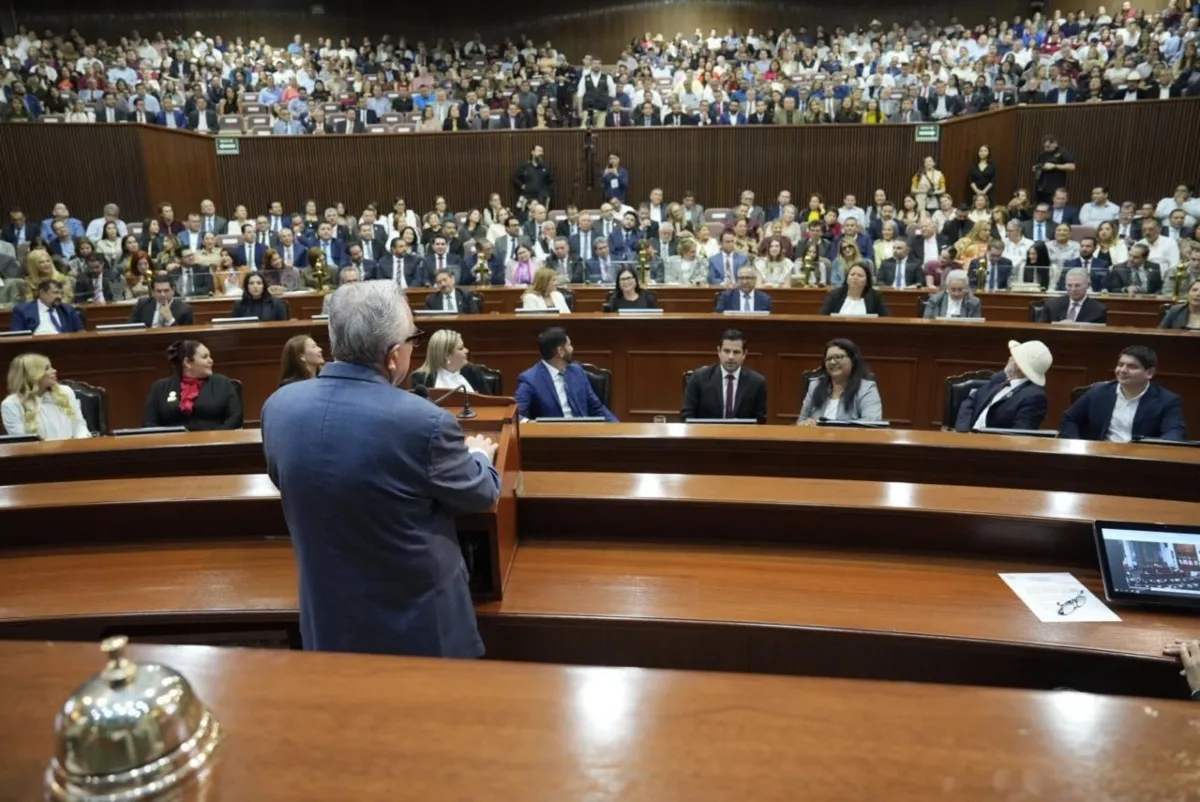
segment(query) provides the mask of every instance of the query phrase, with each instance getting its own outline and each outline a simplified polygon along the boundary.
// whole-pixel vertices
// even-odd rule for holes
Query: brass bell
[[[106,639],[101,645],[109,660],[102,671],[80,686],[65,703],[55,722],[57,753],[47,768],[45,779],[47,798],[67,802],[128,802],[154,798],[172,791],[194,777],[201,783],[211,768],[213,754],[221,737],[220,725],[196,695],[188,681],[171,668],[156,664],[135,664],[123,655],[129,639],[122,635]]]

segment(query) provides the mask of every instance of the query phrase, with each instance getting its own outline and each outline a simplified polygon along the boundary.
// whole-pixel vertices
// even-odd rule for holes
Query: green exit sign
[[[939,139],[939,125],[918,125],[915,129],[915,142],[937,142]]]
[[[238,138],[230,137],[217,137],[215,140],[216,153],[219,155],[240,155],[240,142]]]

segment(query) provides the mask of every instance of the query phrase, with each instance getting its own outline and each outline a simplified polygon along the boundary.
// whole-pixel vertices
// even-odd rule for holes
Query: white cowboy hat
[[[1047,346],[1041,341],[1034,340],[1025,342],[1008,341],[1008,345],[1011,355],[1025,377],[1038,386],[1045,386],[1046,375],[1052,364],[1052,355]]]

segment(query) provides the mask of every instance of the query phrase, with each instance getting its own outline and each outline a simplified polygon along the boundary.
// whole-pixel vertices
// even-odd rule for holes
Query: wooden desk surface
[[[881,799],[891,802],[937,798],[982,800],[1186,798],[1195,791],[1195,769],[1186,744],[1195,738],[1195,705],[1078,694],[737,675],[241,650],[134,645],[132,659],[165,663],[185,674],[225,729],[209,800],[408,800],[519,799],[528,802],[595,799],[648,800],[795,800],[800,788],[807,800]],[[7,722],[0,732],[0,787],[10,799],[39,799],[42,773],[54,749],[51,722],[71,690],[102,667],[95,645],[32,643],[0,643],[0,700]]]
[[[575,359],[612,370],[611,410],[624,421],[648,421],[660,415],[676,420],[682,400],[682,373],[713,362],[719,333],[733,326],[747,333],[749,348],[747,367],[763,374],[768,382],[768,421],[794,424],[802,399],[801,375],[819,364],[825,343],[836,337],[849,337],[859,345],[879,382],[885,416],[897,427],[926,429],[940,427],[945,378],[968,371],[1001,368],[1006,361],[1008,340],[1042,339],[1055,356],[1047,386],[1049,410],[1045,426],[1056,427],[1073,388],[1111,378],[1117,355],[1131,340],[1154,347],[1161,363],[1156,379],[1183,397],[1186,417],[1200,421],[1200,370],[1194,333],[1105,327],[1057,326],[992,321],[976,324],[897,318],[857,320],[816,316],[735,317],[707,314],[678,314],[639,319],[597,314],[576,314],[564,317],[497,315],[423,318],[419,326],[428,333],[448,327],[461,333],[474,361],[502,371],[505,393],[514,391],[517,374],[535,363],[537,334],[551,325],[565,325],[575,347]],[[216,371],[243,382],[247,422],[257,421],[263,402],[277,387],[280,349],[291,335],[310,334],[324,347],[328,345],[328,326],[317,320],[220,327],[81,334],[0,340],[0,364],[8,364],[16,354],[35,349],[51,358],[61,376],[104,386],[109,390],[111,427],[138,426],[150,385],[168,372],[164,352],[170,342],[182,336],[200,337],[213,351]]]
[[[709,474],[895,481],[1050,490],[1192,501],[1200,484],[1200,450],[1165,446],[949,433],[940,431],[827,429],[783,425],[758,427],[630,423],[609,425],[524,423],[520,427],[522,465],[526,471],[577,471]],[[0,445],[0,485],[103,479],[160,477],[193,474],[252,474],[266,471],[259,429],[222,432],[203,432]],[[481,408],[475,427],[493,408]]]

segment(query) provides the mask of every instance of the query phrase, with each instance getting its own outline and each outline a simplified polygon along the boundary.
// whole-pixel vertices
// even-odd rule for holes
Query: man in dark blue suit
[[[756,291],[757,274],[755,268],[747,264],[737,270],[738,287],[724,291],[717,299],[715,312],[736,311],[770,312],[772,308],[772,299],[768,294]]]
[[[456,283],[460,285],[470,285],[474,283],[474,275],[467,273],[463,269],[462,259],[458,256],[448,252],[448,243],[446,237],[438,234],[433,240],[431,249],[426,255],[423,262],[423,268],[425,276],[430,282],[440,269],[449,269],[455,276]]]
[[[766,208],[766,221],[770,221],[782,218],[784,209],[791,204],[791,193],[787,190],[783,190],[779,194],[776,204]]]
[[[346,265],[346,255],[344,243],[339,239],[334,237],[334,229],[328,221],[319,224],[317,238],[312,247],[318,248],[324,252],[327,263],[341,267]]]
[[[1040,341],[1008,341],[1010,357],[1004,370],[995,374],[986,384],[972,392],[959,408],[955,425],[955,431],[964,432],[986,428],[1033,430],[1040,428],[1047,410],[1047,400],[1044,388],[1047,373],[1052,364],[1051,351]]]
[[[1065,282],[1068,271],[1072,268],[1081,267],[1088,271],[1093,292],[1100,292],[1106,289],[1108,275],[1112,265],[1108,257],[1102,254],[1096,254],[1097,241],[1092,237],[1085,237],[1080,240],[1080,257],[1064,261],[1057,286],[1058,291],[1065,291]]]
[[[307,247],[295,241],[295,233],[291,228],[285,227],[279,230],[278,238],[274,249],[283,257],[285,266],[290,266],[298,268],[308,267],[307,256]]]
[[[503,261],[495,251],[493,244],[489,240],[485,239],[478,242],[475,253],[468,256],[464,262],[464,270],[473,277],[473,284],[482,284],[482,276],[475,271],[484,263],[489,271],[488,282],[492,286],[503,286],[505,282],[505,266]]]
[[[637,258],[638,254],[637,244],[643,235],[639,227],[637,214],[631,211],[625,213],[622,218],[622,227],[610,235],[609,246],[612,258],[618,261],[631,261]]]
[[[46,279],[37,284],[38,299],[15,305],[12,310],[11,319],[11,331],[27,330],[37,334],[50,334],[80,332],[85,328],[81,313],[74,307],[63,302],[63,286],[53,279]]]
[[[9,214],[10,219],[9,224],[0,231],[0,238],[15,246],[31,243],[33,239],[39,235],[39,230],[38,226],[28,221],[23,210],[14,207]]]
[[[364,277],[368,280],[382,280],[395,281],[398,273],[402,273],[404,277],[403,286],[407,287],[428,285],[420,260],[417,256],[408,253],[408,245],[406,241],[398,237],[392,241],[391,253],[375,263],[371,271]]]
[[[1059,430],[1059,438],[1123,442],[1144,438],[1150,438],[1181,441],[1185,439],[1185,425],[1179,396],[1151,382],[1157,367],[1157,354],[1147,346],[1129,346],[1122,351],[1115,370],[1115,380],[1095,384],[1065,412]]]
[[[267,249],[267,246],[256,241],[256,230],[254,224],[248,223],[242,226],[242,242],[230,252],[236,266],[247,266],[253,271],[262,268]]]
[[[1055,226],[1064,223],[1070,225],[1079,225],[1079,211],[1078,207],[1068,205],[1068,194],[1066,189],[1060,188],[1054,192],[1050,213],[1050,220]]]
[[[521,417],[529,419],[568,417],[601,417],[610,422],[617,422],[617,418],[607,409],[597,396],[581,367],[573,361],[573,347],[564,329],[560,327],[551,327],[540,334],[538,344],[542,361],[519,375],[515,395]]]
[[[156,121],[158,125],[175,128],[181,130],[186,130],[187,126],[187,118],[183,111],[176,108],[173,101],[169,98],[165,98],[162,103],[162,108],[157,117]]]
[[[300,631],[305,650],[464,658],[476,658],[483,654],[454,516],[485,511],[498,500],[502,482],[492,463],[497,445],[484,435],[465,436],[454,417],[427,400],[398,389],[410,367],[415,329],[403,292],[391,282],[351,282],[339,287],[330,300],[329,338],[333,357],[317,379],[285,385],[268,398],[262,410],[262,440],[269,478],[277,486],[299,570]]]

